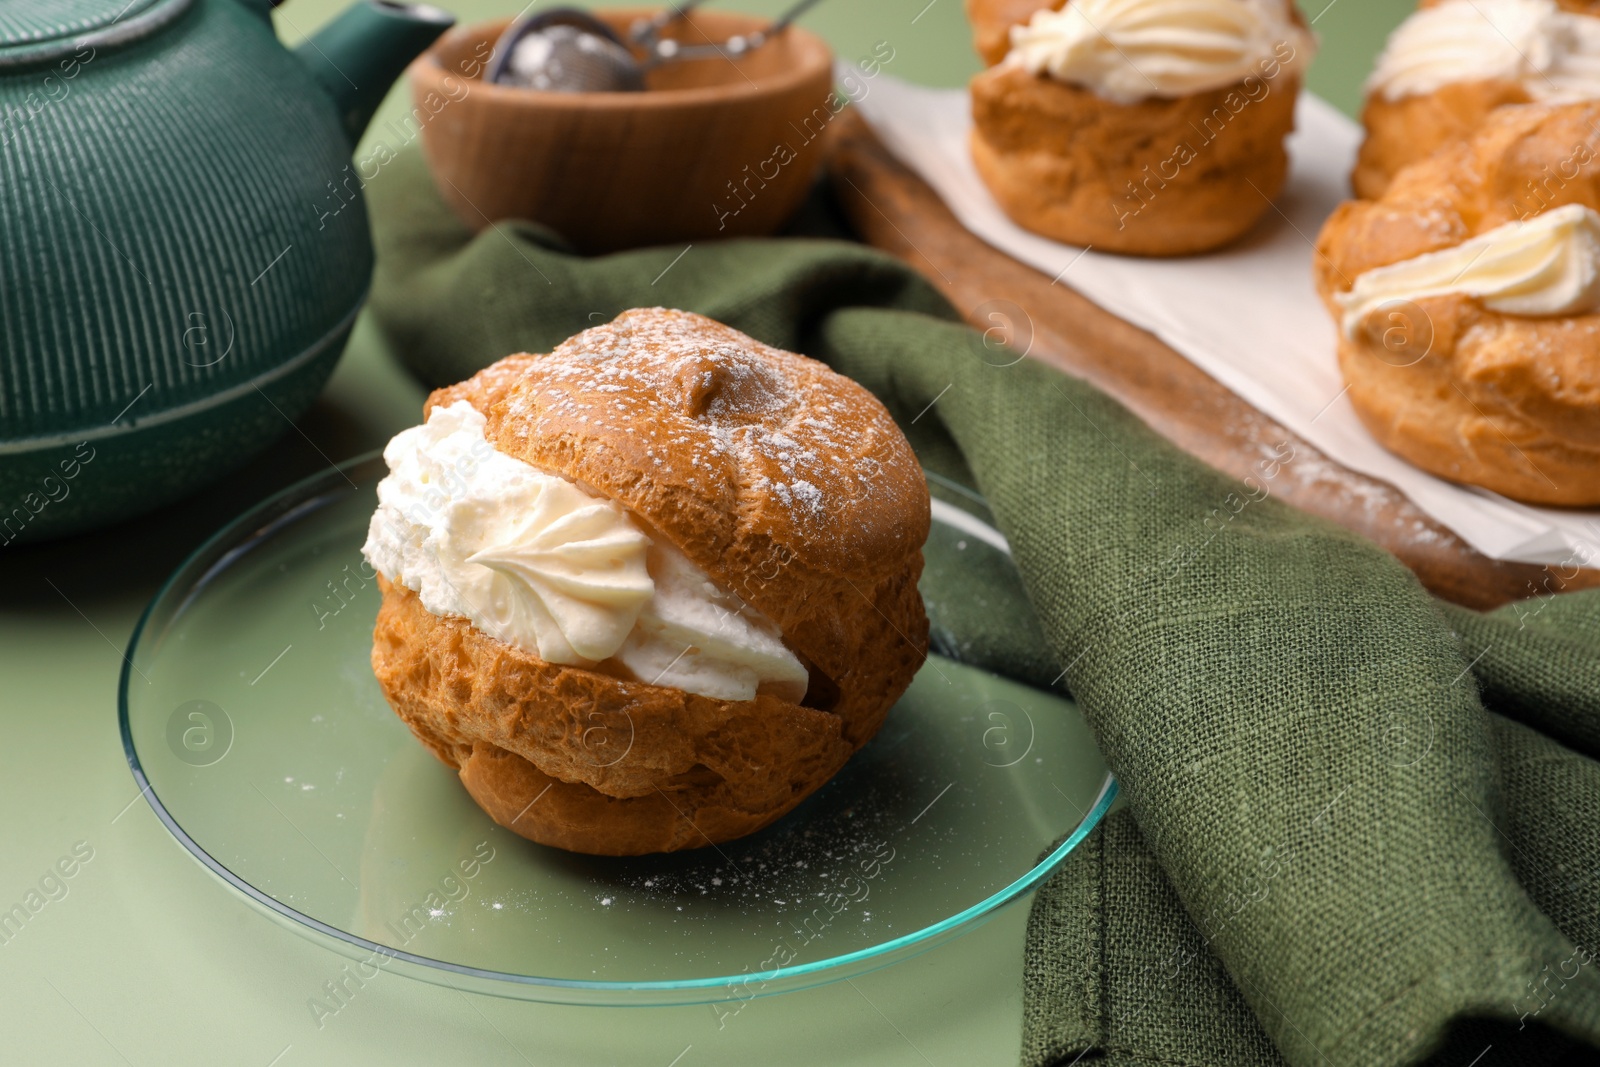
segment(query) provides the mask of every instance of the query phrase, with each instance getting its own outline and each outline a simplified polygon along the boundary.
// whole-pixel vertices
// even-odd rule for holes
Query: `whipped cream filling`
[[[1452,247],[1361,273],[1350,290],[1335,297],[1343,310],[1342,327],[1347,338],[1352,338],[1367,316],[1384,306],[1447,294],[1462,294],[1476,298],[1488,309],[1510,315],[1536,317],[1584,314],[1600,311],[1600,214],[1584,205],[1562,206],[1526,221],[1511,222]]]
[[[1600,96],[1600,19],[1564,11],[1552,0],[1451,0],[1413,13],[1392,34],[1368,83],[1368,90],[1392,101],[1431,93],[1448,84],[1493,80],[1517,82],[1538,102],[1576,102]]]
[[[1265,66],[1294,69],[1306,63],[1314,47],[1311,37],[1293,22],[1287,0],[1071,0],[1062,10],[1038,10],[1027,24],[1012,27],[1009,61],[1031,72],[1088,88],[1115,102],[1128,103],[1152,97],[1178,97],[1236,84],[1251,76],[1264,76]]]
[[[433,410],[426,423],[395,435],[383,452],[390,472],[378,485],[379,506],[372,518],[362,554],[389,580],[414,591],[432,614],[463,616],[482,632],[554,663],[590,667],[607,660],[619,662],[641,681],[726,700],[752,700],[759,690],[798,703],[809,684],[806,668],[784,644],[777,625],[716,583],[674,546],[648,535],[623,506],[496,450],[485,437],[486,418],[469,403],[460,401]]]

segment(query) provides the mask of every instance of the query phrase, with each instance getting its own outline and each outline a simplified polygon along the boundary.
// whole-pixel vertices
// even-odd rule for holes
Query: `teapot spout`
[[[392,2],[388,0],[359,0],[295,49],[296,55],[337,104],[341,124],[354,148],[386,93],[407,65],[454,23],[454,16],[432,5]]]

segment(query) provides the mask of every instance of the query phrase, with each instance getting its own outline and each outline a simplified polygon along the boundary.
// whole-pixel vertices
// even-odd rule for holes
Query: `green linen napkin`
[[[871,388],[899,419],[927,466],[979,489],[1011,543],[1024,589],[983,591],[995,604],[987,647],[995,664],[1045,686],[1063,674],[1122,784],[1127,805],[1081,846],[1035,899],[1025,963],[1024,1063],[1373,1065],[1428,1062],[1472,1066],[1589,1060],[1600,1046],[1600,763],[1600,595],[1577,593],[1484,617],[1435,602],[1401,564],[1368,542],[1273,500],[1273,479],[1296,458],[1286,446],[1246,486],[1175,450],[1103,393],[1033,361],[1000,358],[909,268],[857,245],[800,239],[732,241],[577,258],[543,227],[508,222],[474,235],[441,204],[418,154],[394,160],[369,189],[378,255],[371,310],[399,356],[430,384],[452,382],[515,350],[540,351],[631,306],[665,305],[703,312],[773,344],[816,356]]]

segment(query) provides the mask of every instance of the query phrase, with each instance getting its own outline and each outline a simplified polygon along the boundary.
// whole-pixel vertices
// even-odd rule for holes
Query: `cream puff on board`
[[[1475,133],[1498,107],[1531,103],[1573,103],[1600,98],[1600,17],[1600,5],[1566,0],[1432,0],[1406,19],[1392,34],[1368,82],[1362,120],[1367,132],[1351,181],[1358,196],[1369,199],[1380,197],[1399,170]]]
[[[1019,225],[1050,238],[1103,251],[1153,256],[1183,255],[1213,250],[1241,236],[1269,209],[1288,173],[1285,139],[1291,131],[1302,72],[1314,54],[1314,41],[1291,0],[1072,0],[1056,4],[968,0],[978,49],[993,66],[972,81],[972,155],[977,170],[1001,207]]]
[[[1369,430],[1386,448],[1441,478],[1484,488],[1527,504],[1600,506],[1600,128],[1600,103],[1504,107],[1490,115],[1476,134],[1400,171],[1378,200],[1347,202],[1329,218],[1318,240],[1317,287],[1339,328],[1338,356],[1351,403]]]

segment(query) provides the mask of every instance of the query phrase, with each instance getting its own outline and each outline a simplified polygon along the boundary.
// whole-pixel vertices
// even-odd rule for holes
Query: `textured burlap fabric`
[[[815,355],[874,390],[901,422],[926,465],[977,487],[1012,545],[1024,588],[1009,595],[986,586],[988,639],[976,643],[993,665],[1045,685],[1062,669],[1128,799],[1040,893],[1032,913],[1025,971],[1024,1063],[1349,1065],[1590,1062],[1600,1038],[1600,769],[1591,759],[1600,735],[1600,597],[1580,593],[1481,617],[1437,603],[1381,549],[1273,500],[1273,480],[1294,456],[1279,452],[1247,487],[1176,451],[1104,394],[1032,361],[996,357],[912,271],[849,243],[789,239],[709,243],[579,259],[543,228],[510,222],[474,235],[443,207],[414,152],[391,163],[369,189],[379,258],[371,308],[397,354],[432,385],[456,380],[515,350],[540,351],[633,305],[672,305],[716,317],[769,343]]]

